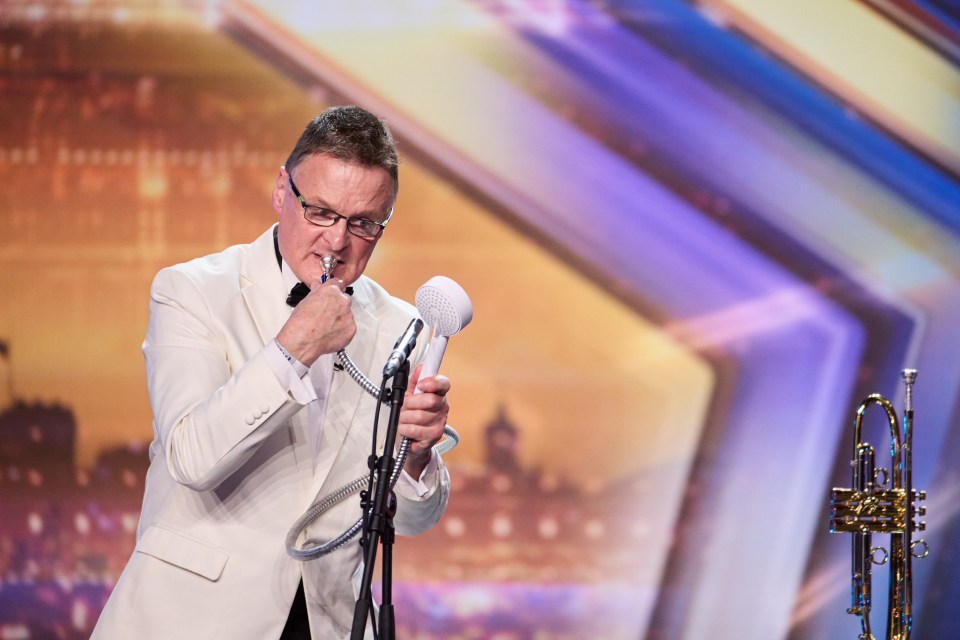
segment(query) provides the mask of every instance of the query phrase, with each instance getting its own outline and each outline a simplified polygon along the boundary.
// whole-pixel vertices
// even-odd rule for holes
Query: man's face
[[[318,226],[305,219],[302,205],[291,189],[286,168],[281,168],[273,191],[272,204],[279,217],[278,242],[282,256],[300,280],[309,285],[322,277],[321,257],[330,254],[338,260],[332,275],[351,285],[363,272],[379,238],[361,238],[348,231],[346,220],[338,220],[334,225],[327,227]],[[315,154],[302,159],[290,176],[306,204],[331,211],[347,218],[366,218],[380,223],[386,220],[394,204],[395,192],[393,179],[385,169],[378,167],[367,167],[346,162],[330,156]]]

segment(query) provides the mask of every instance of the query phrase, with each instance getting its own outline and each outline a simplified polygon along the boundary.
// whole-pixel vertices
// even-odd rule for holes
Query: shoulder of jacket
[[[235,288],[244,256],[249,250],[250,244],[241,244],[229,247],[219,252],[169,266],[162,269],[157,273],[154,282],[188,280],[198,289],[205,289],[209,287],[221,288],[232,282]]]

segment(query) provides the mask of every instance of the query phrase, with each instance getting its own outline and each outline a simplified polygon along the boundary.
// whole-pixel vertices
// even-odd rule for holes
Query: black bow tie
[[[287,304],[292,307],[296,307],[310,291],[310,288],[302,282],[298,282],[291,290],[286,300]],[[345,294],[352,296],[354,288],[349,286],[345,288]]]
[[[291,290],[286,300],[287,304],[292,307],[296,307],[310,291],[309,287],[302,282],[298,282]],[[274,245],[276,257],[278,265],[282,271],[282,259],[278,242],[278,225],[275,225],[273,229]],[[351,297],[353,293],[353,288],[349,286],[345,288],[345,293]]]
[[[287,304],[292,307],[296,307],[310,291],[310,288],[302,282],[298,282],[291,290],[286,300]]]

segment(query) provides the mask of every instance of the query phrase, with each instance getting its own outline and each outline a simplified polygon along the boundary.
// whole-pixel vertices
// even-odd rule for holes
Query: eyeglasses
[[[343,216],[331,210],[307,204],[294,183],[292,177],[288,175],[288,180],[293,193],[299,201],[303,209],[304,217],[310,223],[323,227],[331,227],[342,219],[346,221],[347,230],[355,236],[367,239],[377,238],[382,232],[392,216],[393,208],[383,222],[378,222],[362,217],[349,217]]]

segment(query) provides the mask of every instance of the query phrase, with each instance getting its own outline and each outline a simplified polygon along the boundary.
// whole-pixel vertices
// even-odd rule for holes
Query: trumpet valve
[[[889,481],[889,474],[886,468],[882,467],[876,469],[873,475],[873,480],[876,486],[883,487],[887,485]]]

